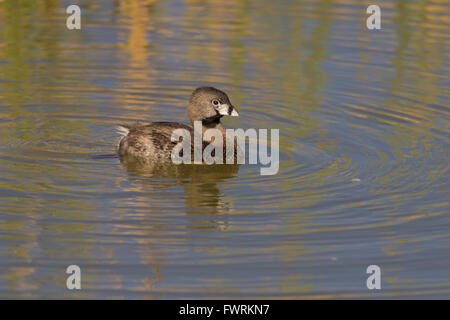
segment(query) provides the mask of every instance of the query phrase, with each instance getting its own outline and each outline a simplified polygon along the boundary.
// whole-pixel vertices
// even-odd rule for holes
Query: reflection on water
[[[35,297],[56,298],[259,298],[446,297],[450,296],[448,214],[448,143],[449,139],[447,3],[443,1],[384,1],[382,5],[382,31],[370,31],[365,28],[366,6],[355,0],[338,1],[154,0],[82,1],[82,31],[70,31],[65,28],[65,2],[57,0],[2,0],[0,9],[0,298]],[[201,166],[143,165],[113,156],[116,137],[113,127],[119,123],[138,121],[186,121],[186,101],[195,87],[210,84],[226,91],[239,107],[241,117],[225,120],[226,127],[280,128],[280,172],[274,176],[259,176],[259,166]],[[65,289],[65,269],[72,263],[81,266],[83,291],[71,292]],[[378,264],[382,271],[382,292],[369,292],[365,286],[367,265]]]
[[[185,202],[185,213],[198,214],[202,213],[209,214],[225,213],[232,209],[229,201],[225,202],[218,186],[219,183],[224,182],[236,176],[239,169],[239,165],[175,165],[170,161],[162,161],[150,163],[146,161],[144,162],[132,157],[123,157],[120,159],[123,166],[129,174],[131,180],[139,181],[142,186],[142,191],[146,192],[150,192],[156,189],[160,189],[171,188],[177,186],[183,186]],[[152,200],[150,196],[149,201]]]

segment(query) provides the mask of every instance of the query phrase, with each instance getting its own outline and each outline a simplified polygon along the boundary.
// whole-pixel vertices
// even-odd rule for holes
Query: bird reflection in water
[[[182,186],[185,194],[185,205],[186,213],[191,214],[216,214],[229,212],[233,209],[231,200],[225,200],[220,189],[219,184],[228,180],[236,176],[239,170],[239,164],[214,164],[210,165],[202,164],[184,164],[176,165],[169,161],[142,161],[142,159],[132,157],[122,156],[120,159],[121,164],[131,177],[140,177],[141,183],[145,185],[145,189],[155,189],[168,188],[176,186]],[[163,184],[159,183],[155,183],[155,180],[164,180]]]

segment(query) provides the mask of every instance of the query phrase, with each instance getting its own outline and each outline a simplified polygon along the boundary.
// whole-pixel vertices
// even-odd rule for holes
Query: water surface
[[[0,298],[144,298],[148,299],[209,298],[450,298],[450,221],[448,199],[449,166],[448,161],[450,117],[449,94],[448,3],[444,1],[382,1],[382,30],[370,31],[365,27],[366,4],[355,0],[325,1],[174,0],[162,1],[148,0],[82,1],[82,31],[65,29],[67,1],[0,0]],[[191,90],[200,85],[212,85],[226,91],[242,116],[223,120],[228,127],[280,129],[280,170],[276,176],[260,176],[258,166],[185,168],[175,172],[125,165],[115,155],[115,124],[136,121],[187,121],[185,109]],[[74,263],[82,269],[82,291],[67,291],[65,269]],[[375,292],[366,289],[366,267],[375,264],[382,270],[382,290]]]

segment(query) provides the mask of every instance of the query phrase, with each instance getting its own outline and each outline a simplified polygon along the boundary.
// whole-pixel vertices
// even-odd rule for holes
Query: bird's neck
[[[211,118],[202,120],[201,123],[202,123],[201,128],[202,132],[201,133],[203,139],[204,139],[205,135],[205,131],[209,129],[216,129],[220,131],[223,137],[224,141],[225,141],[226,134],[226,130],[224,126],[222,125],[220,121],[220,117],[214,117],[216,118]],[[193,123],[194,130],[198,130],[200,126],[197,126]],[[211,141],[203,140],[206,142],[210,143]]]
[[[209,129],[215,129],[219,130],[222,134],[224,137],[226,133],[225,128],[221,123],[220,120],[220,118],[216,119],[218,120],[210,121],[202,121],[202,133],[203,135],[205,131]]]

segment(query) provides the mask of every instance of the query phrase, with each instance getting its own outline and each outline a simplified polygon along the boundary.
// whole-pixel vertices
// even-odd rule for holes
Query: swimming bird
[[[175,122],[155,122],[148,124],[137,123],[128,125],[126,124],[118,126],[118,130],[121,136],[118,147],[119,156],[130,156],[151,161],[159,159],[171,159],[171,152],[178,142],[171,139],[173,131],[177,129],[184,129],[190,132],[191,136],[193,137],[195,121],[201,121],[202,127],[202,133],[211,128],[220,130],[224,138],[226,137],[226,132],[224,127],[220,121],[223,116],[239,116],[238,112],[232,104],[226,93],[213,87],[201,87],[194,90],[189,100],[187,111],[188,116],[191,122],[191,126]],[[202,140],[203,148],[205,148],[211,141]],[[191,141],[191,149],[193,153],[193,149],[194,139],[192,137]]]

